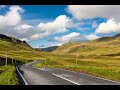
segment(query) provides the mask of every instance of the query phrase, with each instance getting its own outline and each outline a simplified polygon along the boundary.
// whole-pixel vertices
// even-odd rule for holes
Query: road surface
[[[26,81],[28,85],[120,85],[120,83],[110,80],[97,77],[81,73],[71,71],[62,69],[57,69],[59,68],[54,69],[46,68],[41,68],[37,69],[31,65],[34,65],[32,64],[39,62],[38,60],[33,62],[32,63],[23,65],[24,66],[19,67],[20,72]]]

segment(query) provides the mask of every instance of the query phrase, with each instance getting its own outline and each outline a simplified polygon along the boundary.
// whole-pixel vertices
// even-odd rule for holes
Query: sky
[[[17,38],[21,40],[25,40],[28,44],[35,48],[43,48],[51,46],[60,45],[64,44],[64,43],[77,41],[80,42],[84,42],[107,36],[113,36],[119,33],[120,33],[120,5],[0,5],[0,33],[3,34]]]

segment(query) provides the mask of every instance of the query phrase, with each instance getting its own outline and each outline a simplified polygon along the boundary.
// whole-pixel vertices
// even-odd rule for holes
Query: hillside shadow
[[[117,54],[113,54],[101,55],[104,56],[120,56],[120,53],[115,53]]]

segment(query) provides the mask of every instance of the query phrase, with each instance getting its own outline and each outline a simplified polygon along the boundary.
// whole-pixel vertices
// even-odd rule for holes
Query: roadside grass
[[[19,79],[16,74],[16,71],[15,66],[21,65],[22,64],[29,63],[31,61],[36,60],[40,60],[38,59],[43,58],[48,55],[47,54],[46,52],[41,52],[34,49],[26,45],[17,43],[13,43],[6,41],[0,39],[0,85],[19,85],[20,83],[19,84]],[[6,59],[5,61],[6,57],[7,55],[7,61],[8,65],[6,67],[5,65]],[[12,61],[13,59],[13,63]]]
[[[90,56],[88,60],[88,57],[87,59],[83,58],[81,60],[80,56],[77,61],[77,65],[76,62],[76,58],[72,57],[74,58],[65,57],[55,56],[48,56],[50,57],[46,57],[46,59],[42,59],[42,61],[33,65],[38,68],[61,68],[75,71],[80,72],[86,73],[88,74],[97,76],[113,80],[120,82],[120,60],[116,60],[116,58],[114,61],[114,58],[110,59],[103,58],[101,59],[102,58],[98,59],[100,58],[96,59],[97,58],[90,59]]]
[[[16,74],[16,70],[14,66],[13,65],[10,65],[6,66],[0,66],[0,70],[2,71],[0,74],[0,85],[19,85],[19,81]]]

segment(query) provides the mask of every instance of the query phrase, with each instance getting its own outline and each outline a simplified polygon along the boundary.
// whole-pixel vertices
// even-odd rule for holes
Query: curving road
[[[33,62],[32,63],[23,65],[24,66],[19,67],[19,69],[22,75],[28,84],[29,85],[120,85],[120,83],[114,81],[101,78],[85,74],[81,73],[79,73],[75,72],[62,69],[53,69],[43,68],[37,69],[31,65],[34,65],[32,64],[39,62],[39,60]]]

